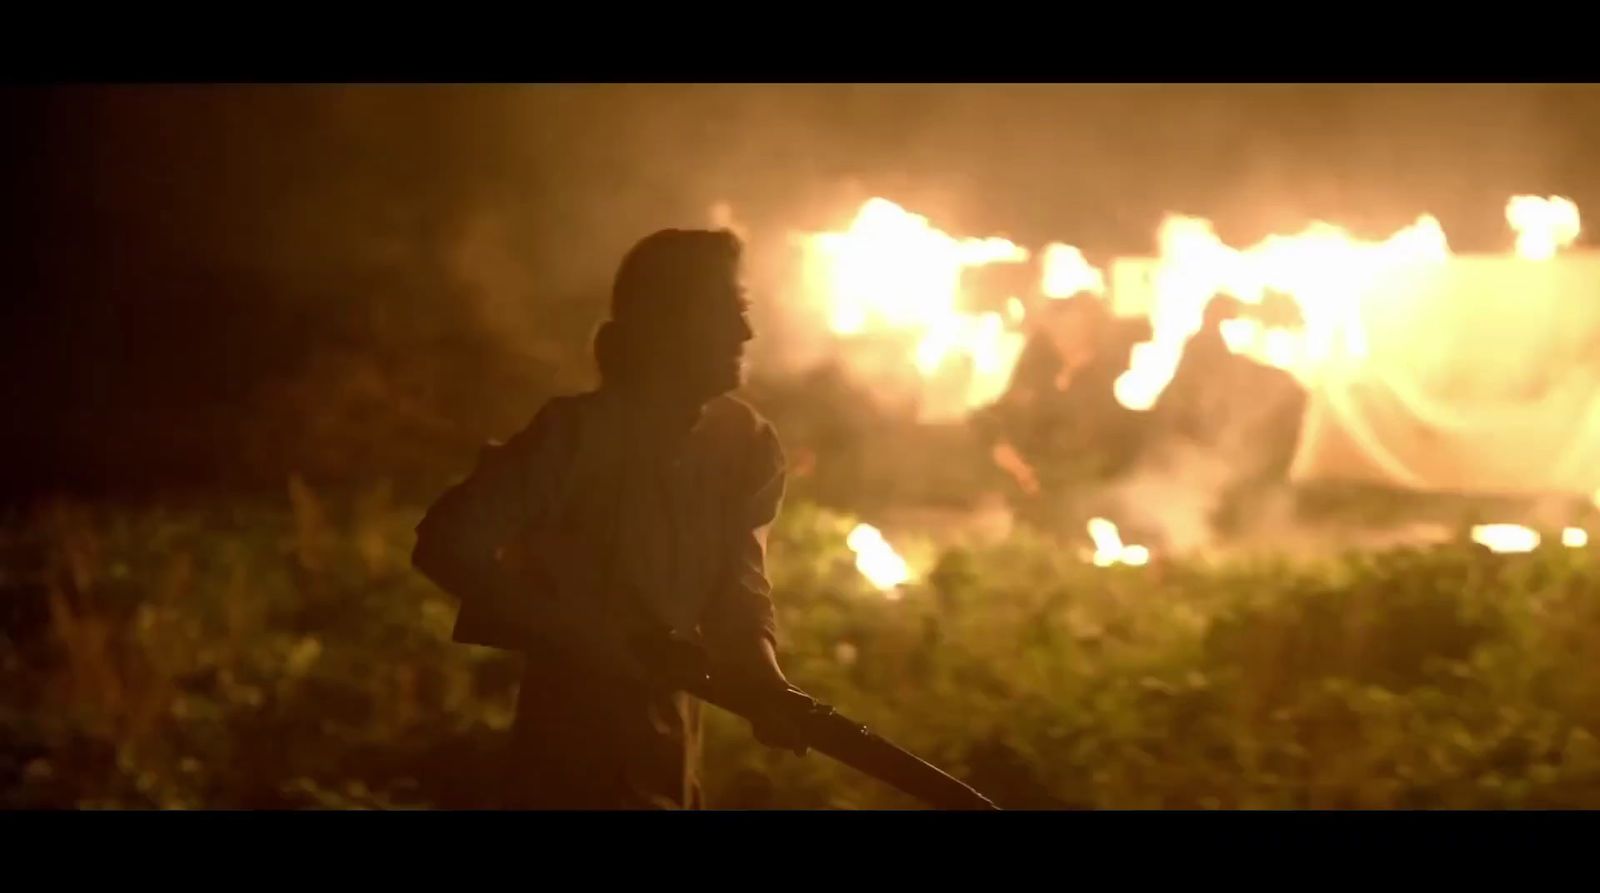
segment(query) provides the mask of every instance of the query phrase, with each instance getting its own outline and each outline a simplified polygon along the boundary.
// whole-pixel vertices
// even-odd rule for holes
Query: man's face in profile
[[[730,264],[710,275],[699,298],[688,303],[689,309],[682,320],[680,365],[696,390],[708,397],[738,389],[744,381],[744,345],[755,336],[748,319],[748,300],[740,265]]]

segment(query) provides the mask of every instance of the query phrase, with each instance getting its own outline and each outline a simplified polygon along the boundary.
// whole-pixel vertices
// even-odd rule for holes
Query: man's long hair
[[[603,385],[633,384],[661,371],[659,358],[663,353],[659,324],[686,311],[690,303],[699,299],[739,262],[744,245],[731,231],[666,229],[649,235],[633,246],[621,262],[613,282],[609,320],[602,324],[595,336],[594,354]]]

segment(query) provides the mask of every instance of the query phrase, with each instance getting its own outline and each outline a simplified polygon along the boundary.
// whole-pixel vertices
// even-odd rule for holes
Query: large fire
[[[1206,305],[1216,294],[1228,294],[1248,305],[1260,305],[1270,292],[1292,300],[1303,322],[1294,326],[1262,324],[1251,318],[1232,319],[1223,334],[1230,351],[1288,371],[1308,385],[1330,366],[1359,362],[1368,352],[1363,317],[1363,299],[1375,282],[1404,276],[1445,260],[1450,254],[1444,234],[1436,219],[1426,216],[1381,242],[1362,241],[1335,226],[1318,223],[1293,236],[1271,236],[1242,251],[1224,244],[1206,219],[1171,216],[1159,232],[1160,255],[1153,272],[1154,304],[1149,309],[1153,338],[1135,348],[1128,371],[1116,381],[1116,397],[1125,406],[1139,411],[1151,408],[1175,373],[1187,340],[1200,329]]]
[[[925,420],[960,418],[969,410],[990,403],[1004,391],[1026,340],[1018,327],[1026,313],[1021,299],[1012,294],[1002,308],[980,309],[968,306],[963,288],[964,273],[984,266],[1025,263],[1031,252],[1003,238],[956,238],[932,226],[928,220],[880,197],[866,202],[846,231],[810,234],[805,240],[812,297],[821,303],[829,330],[843,341],[889,350],[888,368],[878,367],[889,378],[912,371],[920,379],[919,410]]]
[[[866,201],[846,231],[805,234],[807,294],[821,308],[834,337],[874,353],[853,365],[882,382],[914,378],[924,420],[958,418],[1002,394],[1024,346],[1028,300],[1107,294],[1107,276],[1073,246],[1050,242],[1039,255],[1034,295],[1007,295],[997,307],[975,307],[965,274],[985,267],[1027,264],[1034,253],[1008,239],[957,237],[938,229],[927,219],[881,197]],[[1232,352],[1287,371],[1308,386],[1361,364],[1369,355],[1369,318],[1395,286],[1429,274],[1452,257],[1440,222],[1428,214],[1382,240],[1363,240],[1332,224],[1317,222],[1292,235],[1272,235],[1244,249],[1226,245],[1206,219],[1173,215],[1159,226],[1157,257],[1145,267],[1152,338],[1134,348],[1128,370],[1115,382],[1115,396],[1129,410],[1149,410],[1172,379],[1188,339],[1200,329],[1207,302],[1221,293],[1257,308],[1272,295],[1291,302],[1300,319],[1293,322],[1267,322],[1248,314],[1223,324],[1224,341]],[[1581,225],[1576,204],[1562,197],[1515,196],[1504,209],[1520,258],[1546,261],[1577,238]]]
[[[1104,303],[1113,316],[1147,318],[1150,335],[1131,349],[1126,370],[1107,379],[1117,403],[1135,413],[1153,409],[1173,379],[1191,339],[1207,324],[1208,305],[1220,295],[1234,298],[1234,308],[1215,324],[1228,352],[1289,373],[1312,396],[1290,477],[1322,475],[1320,463],[1366,462],[1355,474],[1414,489],[1522,492],[1589,491],[1600,484],[1600,465],[1588,460],[1600,449],[1600,369],[1591,361],[1600,314],[1560,299],[1583,291],[1600,259],[1587,254],[1549,263],[1582,232],[1577,205],[1567,198],[1518,195],[1504,205],[1514,250],[1498,256],[1455,256],[1439,220],[1426,213],[1385,238],[1365,238],[1325,221],[1241,247],[1226,244],[1206,219],[1171,214],[1157,228],[1155,256],[1115,258],[1102,270],[1074,246],[1052,241],[1036,251],[1002,236],[955,236],[921,215],[881,197],[867,200],[842,230],[801,233],[801,296],[827,333],[828,349],[854,377],[884,398],[910,397],[922,422],[958,421],[1005,394],[1027,341],[1056,317],[1034,311],[1069,297]],[[904,563],[874,529],[862,524],[850,536],[862,573],[888,592],[910,577]],[[1100,517],[1090,524],[1095,564],[1144,564],[1150,552],[1122,543],[1114,524]],[[1493,551],[1530,551],[1540,544],[1538,532],[1513,525],[1483,525],[1472,536]],[[992,457],[1028,493],[1041,490],[1036,473],[1015,449],[1002,441]],[[1587,544],[1587,533],[1576,529],[1561,533],[1566,545]]]

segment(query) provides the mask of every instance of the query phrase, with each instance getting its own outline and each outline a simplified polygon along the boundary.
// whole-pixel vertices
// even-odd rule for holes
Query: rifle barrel
[[[807,738],[814,749],[840,762],[922,800],[937,809],[992,811],[1000,808],[971,787],[826,705],[820,705],[809,717]],[[684,690],[703,701],[748,719],[748,712],[734,700],[719,693],[707,678],[685,680]]]

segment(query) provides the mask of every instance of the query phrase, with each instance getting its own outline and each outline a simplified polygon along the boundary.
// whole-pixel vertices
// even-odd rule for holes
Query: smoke
[[[767,306],[785,301],[796,254],[794,232],[842,229],[867,197],[880,194],[931,218],[948,232],[1000,236],[1037,248],[1055,241],[1077,246],[1099,267],[1115,255],[1149,253],[1160,221],[1171,211],[1208,216],[1231,244],[1247,244],[1269,232],[1296,231],[1311,219],[1336,220],[1360,233],[1387,234],[1425,211],[1439,215],[1460,250],[1506,243],[1499,205],[1516,191],[1567,195],[1584,205],[1583,134],[1600,126],[1594,115],[1575,114],[1596,92],[1575,87],[1258,85],[549,85],[445,90],[473,98],[474,115],[496,118],[494,128],[459,152],[487,151],[493,159],[472,213],[493,215],[521,266],[516,286],[490,289],[534,303],[568,302],[595,321],[611,270],[631,242],[662,226],[710,226],[718,202],[732,208],[750,244],[751,283],[765,340],[776,355],[787,321]],[[564,340],[586,337],[588,328],[572,323],[551,334]],[[484,325],[537,326],[490,311]]]
[[[1211,548],[1218,538],[1213,521],[1223,503],[1225,492],[1238,475],[1234,464],[1216,450],[1189,440],[1173,437],[1157,445],[1149,457],[1126,476],[1108,485],[1096,501],[1107,506],[1103,513],[1132,534],[1132,538],[1150,544],[1168,554],[1195,554]]]
[[[448,247],[447,261],[452,272],[466,288],[469,304],[480,325],[508,350],[516,354],[541,353],[540,346],[547,333],[541,329],[529,291],[533,281],[532,272],[527,269],[524,256],[515,251],[502,219],[490,213],[482,213],[467,222],[454,244]]]
[[[1565,195],[1581,207],[1600,207],[1589,158],[1600,129],[1594,86],[822,85],[566,85],[506,86],[145,86],[53,89],[7,96],[18,113],[16,230],[37,280],[18,289],[37,296],[0,327],[18,405],[41,414],[38,455],[130,453],[127,440],[98,429],[76,435],[79,416],[122,413],[150,456],[168,457],[159,426],[138,423],[156,409],[196,421],[211,404],[224,412],[328,340],[362,351],[381,343],[420,353],[435,341],[461,344],[460,318],[515,355],[559,355],[576,383],[613,268],[631,242],[662,226],[705,226],[713,204],[726,201],[749,239],[760,348],[785,337],[781,323],[763,317],[781,298],[792,232],[839,229],[867,196],[885,195],[959,233],[1003,236],[1021,245],[1074,244],[1098,267],[1117,254],[1148,254],[1160,219],[1172,210],[1211,217],[1231,245],[1320,218],[1347,223],[1359,234],[1387,234],[1425,210],[1438,215],[1459,251],[1503,247],[1509,231],[1493,211],[1508,194]],[[198,386],[224,383],[228,394],[192,394]],[[386,312],[392,336],[367,323]]]
[[[559,85],[497,88],[478,105],[502,118],[494,183],[459,230],[458,265],[482,325],[515,347],[544,341],[581,355],[618,257],[639,237],[659,227],[716,225],[732,214],[746,240],[758,333],[752,357],[768,371],[791,373],[834,359],[832,344],[813,338],[818,320],[798,301],[799,233],[844,229],[866,198],[882,194],[955,234],[1004,237],[1035,249],[1057,242],[1080,247],[1089,262],[1105,269],[1111,256],[1150,254],[1160,221],[1171,212],[1205,215],[1229,244],[1249,244],[1270,232],[1297,232],[1312,218],[1338,222],[1359,236],[1382,237],[1427,212],[1441,218],[1457,251],[1502,250],[1510,237],[1500,211],[1508,194],[1565,194],[1584,206],[1588,176],[1579,165],[1589,131],[1600,132],[1591,88],[1530,86],[1144,85]]]

